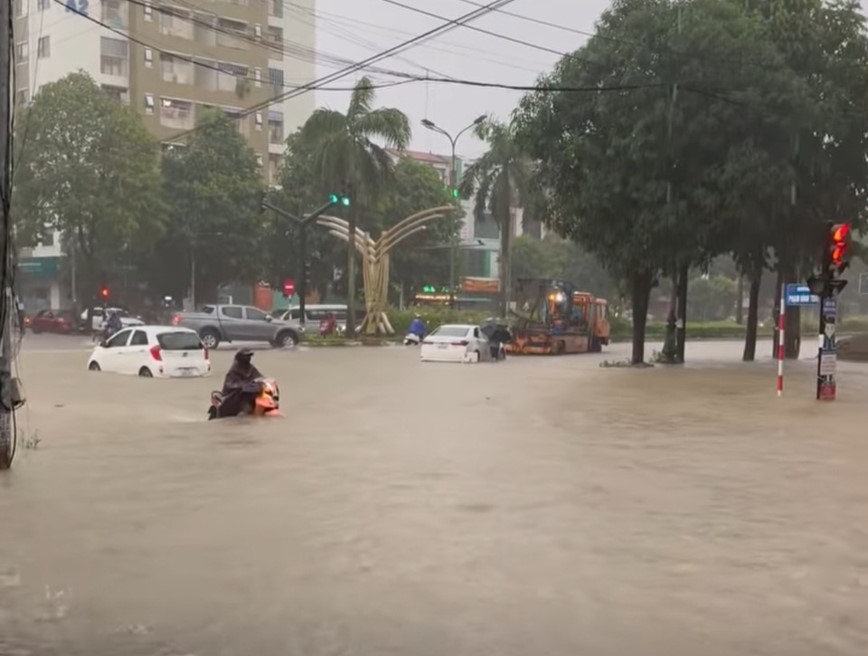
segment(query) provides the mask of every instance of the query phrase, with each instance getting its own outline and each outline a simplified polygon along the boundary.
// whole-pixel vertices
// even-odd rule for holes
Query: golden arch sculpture
[[[389,268],[390,251],[396,245],[410,236],[426,229],[426,223],[455,210],[453,206],[447,205],[424,210],[407,217],[382,233],[376,241],[368,233],[357,229],[355,246],[362,256],[363,286],[366,312],[361,327],[361,332],[371,335],[379,333],[384,334],[394,334],[394,330],[389,321],[386,311],[388,306]],[[349,226],[347,221],[334,216],[324,215],[317,219],[318,224],[328,229],[331,234],[345,242],[349,241]]]

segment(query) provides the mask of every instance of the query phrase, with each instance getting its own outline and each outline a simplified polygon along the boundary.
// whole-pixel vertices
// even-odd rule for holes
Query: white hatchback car
[[[424,338],[421,347],[421,361],[426,362],[452,362],[467,363],[485,361],[490,361],[491,357],[489,341],[479,326],[460,324],[456,325],[443,325],[437,328]]]
[[[104,371],[148,377],[197,377],[211,375],[211,364],[208,350],[203,346],[197,333],[190,329],[172,326],[135,326],[119,331],[94,349],[88,360],[88,369],[92,371]]]

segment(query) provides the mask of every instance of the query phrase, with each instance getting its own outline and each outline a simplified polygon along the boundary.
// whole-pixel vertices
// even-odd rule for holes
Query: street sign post
[[[285,298],[291,298],[295,293],[295,282],[292,278],[288,278],[284,280],[282,293]]]
[[[808,285],[798,284],[786,284],[785,302],[787,307],[797,307],[814,305],[819,303],[819,297],[811,292]]]
[[[836,381],[835,377],[837,357],[836,350],[836,322],[838,307],[838,297],[823,297],[821,312],[821,322],[823,331],[819,336],[819,348],[817,372],[817,400],[836,400]]]

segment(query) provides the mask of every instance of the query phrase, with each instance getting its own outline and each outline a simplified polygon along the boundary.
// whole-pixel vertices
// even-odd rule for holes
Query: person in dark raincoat
[[[242,348],[236,354],[232,365],[225,376],[222,392],[223,399],[220,405],[219,416],[223,417],[236,416],[244,410],[245,404],[250,404],[251,396],[256,393],[253,388],[254,380],[264,377],[252,363],[253,350]]]

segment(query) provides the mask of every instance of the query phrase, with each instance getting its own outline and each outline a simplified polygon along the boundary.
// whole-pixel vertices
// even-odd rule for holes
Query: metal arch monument
[[[426,229],[425,224],[455,210],[454,206],[448,205],[427,209],[409,216],[385,231],[375,241],[367,232],[357,229],[355,246],[362,256],[363,285],[366,311],[361,327],[361,332],[371,335],[379,333],[384,334],[394,334],[394,330],[389,321],[386,311],[388,304],[389,268],[390,252],[394,246],[410,236]],[[349,241],[349,226],[347,221],[334,216],[324,215],[317,220],[318,224],[328,229],[331,234],[345,242]]]

